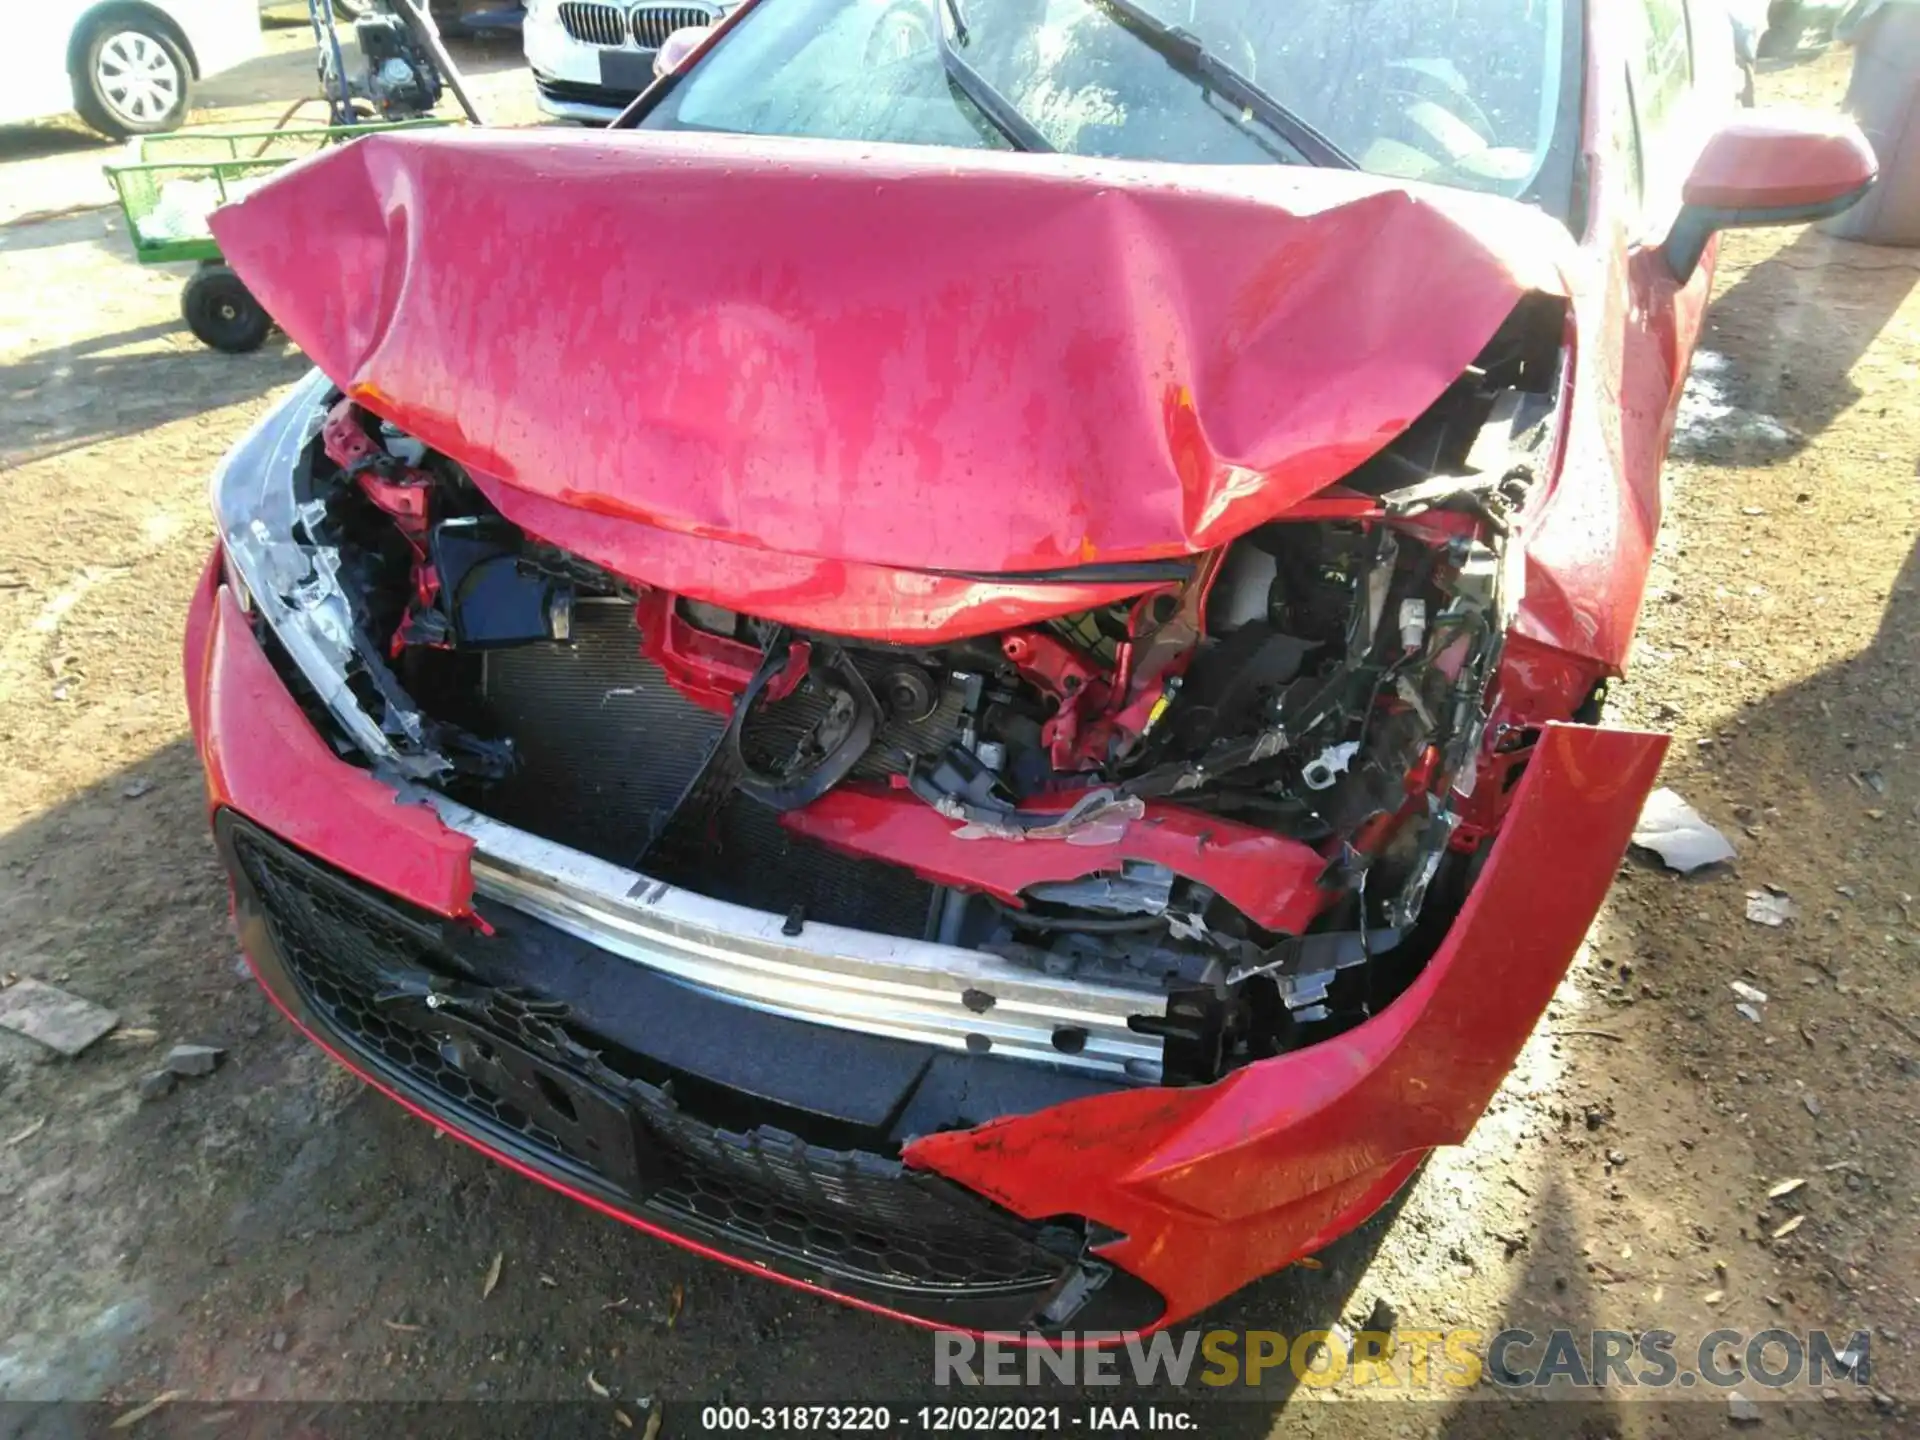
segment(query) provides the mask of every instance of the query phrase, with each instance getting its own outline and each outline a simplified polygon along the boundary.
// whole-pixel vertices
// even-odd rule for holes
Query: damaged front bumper
[[[790,927],[783,918],[696,894],[528,834],[436,796],[432,803],[446,825],[474,841],[473,870],[476,894],[523,912],[609,952],[739,1005],[797,1019],[961,1051],[979,1049],[1010,1058],[1053,1062],[1084,1073],[1144,1080],[1159,1078],[1160,1045],[1128,1029],[1128,1018],[1142,1007],[1140,992],[1079,980],[1069,986],[982,953],[814,923]],[[1063,1029],[1074,1031],[1079,1045],[1073,1054],[1062,1053],[1052,1038]]]
[[[913,1047],[851,1038],[830,1060],[805,1026],[740,1011],[522,915],[493,909],[490,935],[422,912],[289,846],[226,808],[214,827],[233,883],[240,936],[257,977],[285,1014],[330,1053],[411,1110],[517,1169],[624,1220],[719,1259],[748,1265],[895,1315],[967,1330],[1020,1329],[1049,1320],[1123,1330],[1152,1326],[1165,1308],[1149,1287],[1090,1254],[1099,1232],[1075,1215],[1025,1222],[957,1185],[881,1152],[899,1145],[889,1111],[937,1106],[961,1079]],[[1037,1076],[1026,1102],[1044,1104],[1077,1092]]]
[[[196,595],[185,645],[190,709],[249,956],[274,999],[319,1043],[403,1104],[534,1178],[680,1244],[909,1319],[968,1328],[1145,1329],[1183,1317],[1345,1232],[1385,1202],[1427,1149],[1465,1136],[1531,1031],[1600,903],[1665,748],[1660,736],[1548,727],[1478,883],[1421,977],[1382,1014],[1337,1039],[1243,1068],[1215,1085],[1174,1091],[1147,1083],[1093,986],[999,994],[985,1016],[1004,1029],[991,1055],[953,1044],[952,1018],[979,1031],[977,955],[809,925],[801,938],[782,935],[780,919],[678,892],[445,803],[398,774],[381,777],[341,760],[314,729],[265,652],[244,607],[245,571],[214,559]],[[302,642],[326,643],[325,592],[311,588],[300,607],[250,600],[297,664]],[[1077,1071],[1050,1044],[1063,1019],[1097,1037]],[[268,425],[241,448],[257,462],[289,441]],[[780,986],[809,972],[804,1005]]]

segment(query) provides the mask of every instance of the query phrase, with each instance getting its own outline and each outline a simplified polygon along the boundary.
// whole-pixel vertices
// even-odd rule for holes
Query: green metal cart
[[[212,210],[240,196],[279,169],[321,149],[372,133],[443,126],[448,120],[431,118],[403,122],[288,128],[267,131],[187,130],[135,139],[129,161],[104,167],[119,199],[137,260],[143,265],[195,261],[200,267],[184,286],[182,315],[195,336],[208,346],[231,353],[251,352],[264,343],[272,328],[272,319],[225,262],[206,222]]]

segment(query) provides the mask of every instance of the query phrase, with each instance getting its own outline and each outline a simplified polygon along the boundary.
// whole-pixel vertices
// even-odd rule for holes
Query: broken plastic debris
[[[50,1117],[44,1115],[8,1137],[4,1144],[9,1148],[18,1145],[31,1138],[42,1130]]]
[[[20,1033],[72,1059],[118,1026],[117,1014],[49,984],[23,978],[0,993],[0,1027]]]
[[[1117,796],[1111,791],[1091,792],[1054,823],[1024,827],[1009,823],[1003,825],[986,818],[974,818],[954,832],[954,838],[962,840],[1064,840],[1070,844],[1084,846],[1108,846],[1123,840],[1130,824],[1146,816],[1145,802],[1134,796]],[[949,818],[965,818],[963,814],[949,814],[947,807],[952,797],[942,797],[933,808]]]
[[[1730,982],[1730,988],[1741,1001],[1756,1005],[1761,1005],[1769,1002],[1767,993],[1742,981]]]
[[[1797,918],[1797,907],[1788,895],[1761,891],[1751,891],[1747,893],[1745,914],[1749,921],[1774,928],[1778,928]]]
[[[1649,795],[1632,836],[1632,844],[1655,852],[1669,868],[1684,873],[1738,858],[1731,843],[1673,790],[1663,787]]]
[[[110,1423],[108,1428],[112,1430],[127,1429],[166,1406],[184,1397],[188,1392],[181,1389],[167,1390],[150,1400],[123,1413]]]
[[[1358,742],[1348,742],[1327,748],[1303,770],[1302,779],[1309,788],[1317,791],[1332,788],[1340,775],[1347,772],[1360,747]]]

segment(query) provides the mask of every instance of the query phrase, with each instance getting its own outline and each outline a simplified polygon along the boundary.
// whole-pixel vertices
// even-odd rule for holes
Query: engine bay
[[[1557,375],[1558,306],[1522,307],[1472,371],[1346,482],[1216,552],[1139,568],[1137,595],[1102,608],[927,647],[807,631],[638,583],[539,541],[505,520],[462,467],[338,392],[329,392],[296,467],[295,529],[328,595],[344,690],[384,737],[375,770],[642,876],[778,915],[787,936],[821,923],[966,951],[1051,982],[1137,996],[1125,1026],[1161,1052],[1137,1077],[1192,1084],[1337,1033],[1377,1013],[1412,981],[1453,915],[1526,756],[1527,733],[1490,722],[1523,574],[1512,532],[1545,472]],[[282,650],[281,671],[324,725],[340,698],[320,696]],[[1063,1059],[1087,1044],[1085,1027],[1060,1022],[1049,1038]],[[333,725],[342,753],[369,750]],[[982,1014],[997,1002],[983,990],[965,997]]]

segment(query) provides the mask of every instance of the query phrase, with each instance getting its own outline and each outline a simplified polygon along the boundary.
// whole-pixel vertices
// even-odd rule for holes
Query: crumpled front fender
[[[186,626],[184,661],[189,713],[207,780],[209,810],[234,807],[283,839],[412,904],[452,918],[470,915],[473,888],[471,840],[447,828],[426,804],[406,803],[392,784],[339,760],[298,706],[255,637],[231,590],[223,585],[217,550],[196,587]]]
[[[1104,1253],[1166,1295],[1171,1316],[1187,1315],[1350,1230],[1387,1199],[1428,1149],[1464,1139],[1513,1064],[1600,907],[1667,748],[1666,736],[1556,725],[1546,727],[1492,855],[1448,935],[1416,982],[1384,1012],[1335,1040],[1244,1068],[1209,1088],[1117,1092],[962,1132],[926,1136],[907,1150],[907,1162],[945,1174],[1026,1217],[1081,1213],[1126,1235]]]

